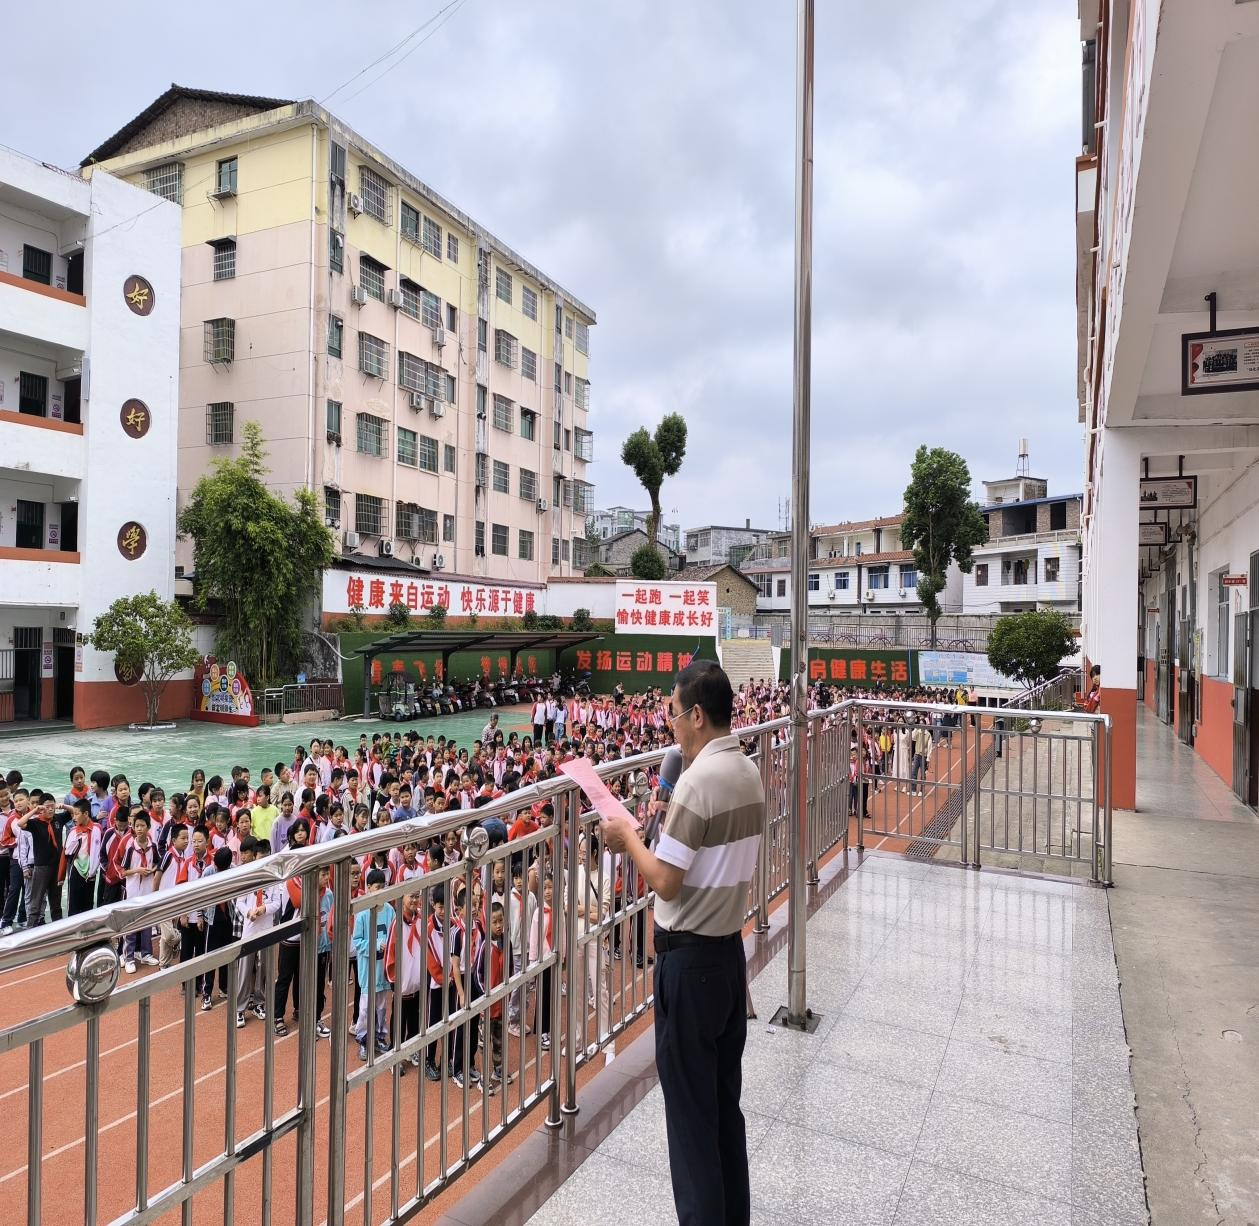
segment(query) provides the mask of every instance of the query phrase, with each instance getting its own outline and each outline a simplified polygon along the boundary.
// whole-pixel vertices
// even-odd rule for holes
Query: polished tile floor
[[[1106,893],[1077,885],[868,856],[809,921],[809,1002],[823,1020],[811,1037],[770,1028],[765,1022],[785,997],[786,950],[754,978],[753,997],[760,1020],[751,1023],[744,1063],[743,1103],[747,1119],[754,1221],[967,1226],[1127,1226],[1148,1221]],[[541,1226],[628,1220],[648,1224],[673,1221],[662,1099],[656,1087],[595,1147],[531,1220]]]

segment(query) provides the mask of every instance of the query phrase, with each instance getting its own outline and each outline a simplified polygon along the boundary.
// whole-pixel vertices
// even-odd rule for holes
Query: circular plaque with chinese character
[[[115,657],[114,671],[117,680],[124,686],[132,686],[138,684],[141,679],[141,672],[136,666],[129,662],[121,660]]]
[[[133,274],[125,280],[123,290],[124,300],[131,311],[140,316],[147,316],[152,313],[155,303],[155,292],[151,284],[144,277]]]
[[[143,526],[134,521],[128,521],[119,530],[117,537],[117,546],[123,557],[129,560],[136,560],[144,554],[147,546],[147,535]]]
[[[120,411],[120,422],[125,433],[132,439],[141,439],[148,433],[151,423],[151,414],[146,404],[139,399],[133,398],[124,402]]]

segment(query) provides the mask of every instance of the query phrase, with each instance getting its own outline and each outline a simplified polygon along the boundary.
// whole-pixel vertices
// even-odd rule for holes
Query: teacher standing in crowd
[[[629,820],[617,817],[602,824],[607,845],[630,856],[656,895],[654,1011],[657,1067],[665,1104],[673,1192],[681,1226],[742,1226],[750,1221],[750,1190],[744,1118],[740,1108],[742,1057],[747,1033],[745,960],[741,932],[765,819],[765,798],[757,766],[742,754],[739,739],[731,733],[733,691],[726,673],[713,661],[696,661],[678,674],[669,704],[669,719],[687,766],[674,791],[655,852],[648,849]]]

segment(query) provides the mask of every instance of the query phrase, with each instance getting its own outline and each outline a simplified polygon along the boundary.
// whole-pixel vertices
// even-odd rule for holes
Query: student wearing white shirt
[[[266,1021],[264,972],[261,952],[255,951],[241,956],[238,963],[236,1010],[236,1027],[241,1028],[245,1025],[247,1008],[258,1020]],[[277,887],[271,886],[253,891],[235,900],[235,907],[241,927],[241,941],[245,942],[270,930],[281,905],[281,898]],[[242,841],[240,856],[242,865],[251,863],[262,854],[269,854],[269,846],[251,838]]]

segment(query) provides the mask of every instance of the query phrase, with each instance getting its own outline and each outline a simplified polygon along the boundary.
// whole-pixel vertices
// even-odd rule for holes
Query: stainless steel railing
[[[158,1221],[178,1210],[182,1219],[270,1220],[275,1211],[300,1223],[405,1220],[489,1152],[536,1107],[553,1127],[578,1108],[578,1072],[644,1016],[652,1003],[647,934],[652,899],[632,867],[597,847],[597,820],[569,780],[561,776],[475,810],[476,819],[511,818],[530,805],[550,801],[555,821],[524,838],[491,849],[480,832],[466,833],[469,811],[429,816],[268,858],[251,865],[0,940],[0,972],[60,973],[54,958],[70,956],[85,1000],[13,1022],[0,1032],[0,1076],[25,1085],[26,1178],[11,1184],[7,1220]],[[1098,753],[1110,731],[1105,717],[1027,710],[999,728],[1000,711],[969,708],[927,781],[940,803],[914,818],[915,800],[881,798],[860,818],[876,777],[862,768],[850,785],[851,746],[898,715],[954,709],[849,700],[811,716],[807,878],[814,880],[827,851],[886,836],[970,863],[1025,849],[1044,863],[1088,860],[1094,880],[1109,881],[1109,792],[1098,785]],[[115,944],[122,935],[297,882],[306,901],[331,886],[329,915],[309,906],[285,924],[118,986]],[[433,993],[425,963],[416,994],[404,992],[404,972],[378,986],[375,952],[377,922],[411,895],[424,938],[443,898],[448,932],[452,896],[491,898],[496,877],[506,886],[502,934],[494,937],[495,916],[480,903],[467,909],[471,926],[481,916],[488,936],[478,949],[481,992],[472,991],[465,949],[458,991],[451,941],[441,942],[441,989]],[[770,904],[790,888],[786,719],[737,731],[758,763],[767,789],[767,819],[747,913],[756,931],[767,927]],[[454,831],[464,840],[464,859],[421,877],[353,898],[349,886],[356,862]],[[257,956],[267,1020],[238,1028],[235,1003]],[[296,970],[296,1038],[277,1036],[271,1015],[278,981]],[[207,974],[221,980],[228,1006],[204,1015],[194,986]],[[345,1032],[356,983],[367,1043],[360,1062]],[[608,781],[659,761],[657,752],[599,768]],[[1020,843],[1010,804],[1046,807]],[[322,1054],[319,999],[331,987],[331,1042]],[[882,771],[880,788],[918,783],[915,772]],[[1060,772],[1065,743],[1080,746],[1079,773]],[[1005,764],[1020,760],[1024,774],[1001,778],[993,768],[998,744]],[[22,1111],[11,1112],[9,1153],[21,1151]],[[64,1111],[66,1077],[80,1077],[74,1112]],[[405,938],[395,944],[394,966],[419,955]],[[386,1004],[383,1043],[375,1043],[377,1004]],[[357,982],[358,953],[369,946],[365,982]],[[518,896],[509,889],[515,865],[526,870]],[[1056,833],[1067,818],[1074,824],[1065,841]]]

